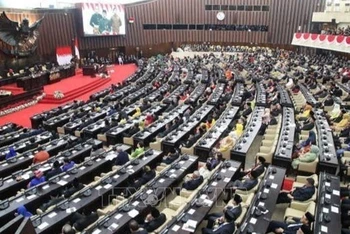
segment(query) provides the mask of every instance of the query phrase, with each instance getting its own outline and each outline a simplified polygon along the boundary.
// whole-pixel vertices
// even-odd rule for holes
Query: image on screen
[[[84,32],[84,36],[96,36],[119,35],[125,35],[125,15],[124,6],[115,4],[103,4],[83,3],[82,6],[83,28]]]

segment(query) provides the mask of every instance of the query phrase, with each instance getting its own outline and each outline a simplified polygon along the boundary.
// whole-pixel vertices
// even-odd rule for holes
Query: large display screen
[[[125,13],[123,5],[112,4],[92,3],[83,3],[82,6],[83,28],[84,34],[86,36],[94,36],[117,35],[125,35]]]

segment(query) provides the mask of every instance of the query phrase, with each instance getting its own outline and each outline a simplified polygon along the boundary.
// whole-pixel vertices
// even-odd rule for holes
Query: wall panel
[[[21,21],[24,17],[28,17],[30,22],[34,22],[46,13],[45,19],[40,27],[37,54],[44,56],[54,56],[56,46],[71,44],[74,37],[78,35],[80,49],[84,51],[91,49],[114,48],[119,46],[147,48],[151,45],[175,42],[210,42],[235,43],[239,44],[246,43],[289,45],[291,41],[293,33],[298,30],[299,24],[304,32],[309,30],[313,11],[323,11],[325,4],[325,0],[159,0],[125,6],[126,18],[134,17],[136,21],[132,24],[126,23],[126,36],[92,37],[81,37],[81,10],[62,10],[36,11],[4,9],[12,20]],[[143,24],[239,24],[266,25],[270,28],[268,32],[226,31],[182,30],[143,30]],[[223,21],[219,21],[215,18],[218,11],[205,11],[205,4],[216,5],[269,5],[269,12],[239,11],[225,11],[226,17]],[[161,48],[169,48],[165,46]]]

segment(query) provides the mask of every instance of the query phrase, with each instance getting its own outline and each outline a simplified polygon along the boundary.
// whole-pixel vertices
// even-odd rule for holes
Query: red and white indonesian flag
[[[57,63],[60,65],[64,65],[70,63],[71,59],[73,58],[72,51],[71,47],[69,46],[64,46],[60,47],[57,47],[56,49]]]
[[[75,54],[79,60],[80,58],[79,47],[78,42],[78,38],[76,37],[74,41],[75,43],[74,47],[75,51]]]

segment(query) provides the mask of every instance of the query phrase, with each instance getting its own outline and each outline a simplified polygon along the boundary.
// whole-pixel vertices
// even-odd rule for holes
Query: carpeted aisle
[[[50,104],[38,103],[36,105],[8,115],[0,117],[0,126],[8,122],[13,122],[20,125],[27,127],[31,127],[30,117],[38,113],[49,110],[65,103],[59,104]],[[84,92],[79,96],[65,102],[69,102],[75,99],[84,100],[88,100],[91,94],[95,93],[110,86],[111,84],[120,82],[126,79],[136,71],[136,66],[133,64],[122,65],[122,66],[117,65],[110,69],[115,71],[110,73],[110,77],[108,83],[103,84],[100,86],[96,87],[88,92]],[[57,83],[49,85],[49,88],[45,87],[45,91],[60,90],[64,89],[68,91],[80,86],[77,83],[77,77],[72,78],[67,78],[67,79]],[[80,77],[80,79],[96,79],[97,78],[84,77]],[[89,84],[88,80],[85,81]],[[84,86],[81,87],[84,89]],[[80,76],[79,74],[76,76]]]

